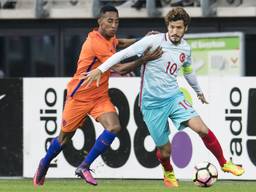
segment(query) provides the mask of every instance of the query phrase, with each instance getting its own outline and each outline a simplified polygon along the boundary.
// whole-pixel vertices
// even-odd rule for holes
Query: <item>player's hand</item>
[[[143,54],[142,59],[146,62],[157,59],[161,57],[163,53],[162,49],[160,46],[158,47],[153,51],[150,51],[151,47],[149,47],[145,50]]]
[[[159,31],[155,31],[151,30],[153,31],[148,32],[145,36],[153,35],[161,33]]]
[[[198,99],[203,103],[201,104],[209,104],[207,100],[206,102],[206,100],[203,93],[198,93],[197,95]]]
[[[99,84],[102,72],[98,69],[97,68],[91,71],[86,73],[85,76],[81,76],[80,79],[84,79],[84,81],[82,85],[86,85],[86,89],[93,81],[96,81],[96,86],[99,87]]]

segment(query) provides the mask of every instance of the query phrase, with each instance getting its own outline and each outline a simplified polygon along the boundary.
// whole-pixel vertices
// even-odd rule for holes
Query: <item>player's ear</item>
[[[102,20],[102,18],[100,16],[97,21],[97,22],[99,26]]]
[[[99,25],[101,24],[104,17],[101,13],[98,17],[97,21]]]

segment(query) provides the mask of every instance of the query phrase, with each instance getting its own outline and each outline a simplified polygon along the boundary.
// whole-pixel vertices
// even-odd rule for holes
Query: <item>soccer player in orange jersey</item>
[[[67,97],[62,117],[61,131],[58,137],[52,140],[51,144],[44,158],[42,158],[40,162],[33,180],[35,186],[42,185],[44,184],[44,180],[51,160],[59,154],[64,146],[72,137],[87,115],[92,116],[96,121],[100,122],[105,129],[96,141],[94,145],[84,160],[76,170],[75,173],[88,183],[93,185],[97,185],[96,181],[92,176],[89,168],[91,164],[98,156],[106,151],[113,141],[121,128],[115,108],[111,102],[108,93],[108,83],[110,72],[105,72],[99,82],[87,86],[83,85],[83,81],[82,77],[91,70],[96,68],[116,52],[116,46],[126,47],[137,41],[134,39],[117,39],[115,35],[119,24],[118,11],[115,7],[109,6],[105,6],[101,9],[98,21],[99,27],[90,32],[82,47],[78,63],[76,72],[68,84],[67,89]],[[115,65],[113,69],[114,70],[122,74],[129,72],[136,67],[146,63],[147,61],[159,58],[162,54],[162,50],[159,48],[151,52],[148,48],[138,60],[128,63]]]

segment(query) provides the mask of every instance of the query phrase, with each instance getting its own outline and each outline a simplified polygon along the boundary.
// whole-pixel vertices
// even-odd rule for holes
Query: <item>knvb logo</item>
[[[251,88],[249,89],[248,100],[248,107],[247,126],[247,134],[249,137],[249,139],[247,141],[247,149],[248,155],[252,163],[256,166],[256,138],[251,138],[256,136],[256,88]]]

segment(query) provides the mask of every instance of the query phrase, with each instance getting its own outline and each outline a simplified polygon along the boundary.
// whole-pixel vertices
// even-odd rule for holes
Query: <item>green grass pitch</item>
[[[79,179],[47,179],[45,185],[41,187],[34,188],[31,179],[0,179],[0,192],[161,192],[174,191],[195,192],[199,191],[208,192],[256,192],[256,181],[217,181],[212,187],[206,188],[201,188],[196,186],[190,181],[180,181],[180,187],[173,189],[169,189],[164,187],[161,180],[108,180],[98,179],[98,186],[91,186],[85,183]]]

